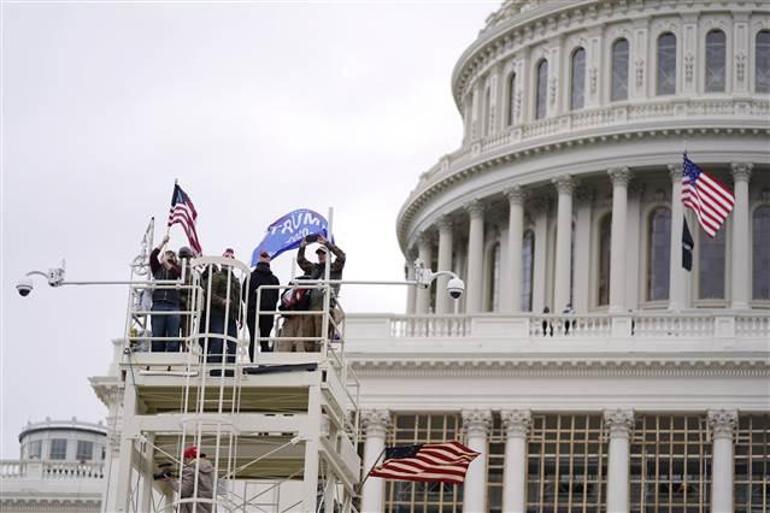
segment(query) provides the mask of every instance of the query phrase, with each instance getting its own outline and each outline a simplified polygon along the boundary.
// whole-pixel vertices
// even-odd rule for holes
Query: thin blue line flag
[[[253,267],[258,263],[260,254],[266,252],[272,259],[285,252],[299,247],[300,243],[306,236],[321,234],[328,239],[328,222],[323,216],[310,209],[297,209],[283,216],[271,224],[267,229],[265,237],[253,251],[251,263]]]

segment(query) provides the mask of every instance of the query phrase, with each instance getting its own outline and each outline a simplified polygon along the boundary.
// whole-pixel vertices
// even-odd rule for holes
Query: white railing
[[[0,479],[35,479],[58,480],[96,480],[105,478],[104,463],[89,463],[67,462],[44,460],[0,460]]]
[[[589,339],[615,339],[619,338],[650,339],[693,338],[742,339],[770,339],[770,312],[758,311],[752,312],[715,311],[699,311],[680,313],[638,311],[624,315],[608,314],[569,315],[551,314],[423,315],[352,314],[345,320],[349,342],[378,339],[443,338],[529,338],[534,340],[556,338]]]

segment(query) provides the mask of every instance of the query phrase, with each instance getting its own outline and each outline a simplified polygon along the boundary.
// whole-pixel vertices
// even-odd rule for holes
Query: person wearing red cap
[[[264,288],[257,294],[258,288],[264,285],[279,285],[279,280],[272,272],[270,268],[270,255],[266,252],[261,252],[258,262],[250,276],[248,291],[244,291],[244,301],[247,301],[247,321],[250,337],[250,345],[249,352],[252,362],[256,361],[255,344],[255,338],[257,334],[257,317],[261,352],[270,352],[269,338],[274,325],[275,317],[273,313],[264,313],[257,315],[257,311],[274,311],[278,301],[279,293],[278,289],[268,289]]]
[[[195,502],[183,502],[180,506],[179,513],[211,513],[215,510],[211,501],[213,497],[214,471],[213,465],[207,460],[203,454],[199,455],[197,447],[191,446],[185,449],[183,453],[183,467],[179,481],[171,477],[165,478],[171,487],[178,492],[180,499],[189,499],[194,497],[198,499],[208,499],[207,501]],[[194,496],[197,481],[197,494]]]

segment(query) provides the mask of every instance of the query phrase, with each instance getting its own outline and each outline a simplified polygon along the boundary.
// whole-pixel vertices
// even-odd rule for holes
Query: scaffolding
[[[297,290],[297,284],[258,287],[255,299],[247,296],[250,268],[236,259],[221,257],[198,257],[183,262],[179,280],[151,280],[146,264],[153,237],[150,225],[143,241],[141,255],[133,261],[125,328],[116,369],[122,388],[110,415],[119,449],[108,456],[110,470],[103,508],[106,513],[173,512],[355,513],[356,484],[360,481],[361,464],[358,454],[358,380],[344,359],[344,315],[326,266],[326,279],[310,281],[300,286],[323,300],[321,309],[280,314],[273,310],[256,308],[256,315],[273,315],[321,327],[286,336],[279,327],[268,337],[254,336],[255,354],[249,354],[250,339],[246,321],[251,301],[258,301],[268,289]],[[152,318],[179,315],[182,320],[181,336],[152,336]],[[184,298],[178,310],[151,309],[149,297],[159,291],[169,291]],[[278,347],[306,347],[304,352],[259,352],[259,342],[266,340]],[[184,459],[185,449],[193,446],[206,457]]]

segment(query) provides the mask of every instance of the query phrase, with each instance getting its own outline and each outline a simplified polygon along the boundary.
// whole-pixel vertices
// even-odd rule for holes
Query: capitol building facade
[[[346,325],[347,353],[360,380],[364,428],[364,471],[369,469],[385,446],[459,439],[482,454],[470,467],[464,486],[366,480],[361,508],[365,513],[598,512],[769,512],[770,503],[770,149],[770,3],[765,1],[583,0],[508,0],[493,14],[452,71],[452,92],[464,126],[463,145],[421,175],[397,217],[398,237],[407,263],[419,258],[433,269],[455,271],[467,284],[459,302],[446,295],[446,277],[429,289],[409,289],[407,315],[349,315]],[[680,203],[683,151],[735,194],[735,208],[716,237],[709,237]],[[695,240],[692,272],[682,269],[682,229],[685,215]]]

